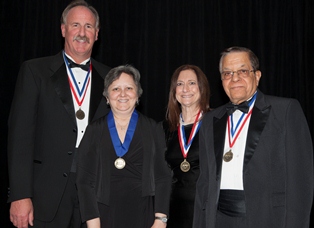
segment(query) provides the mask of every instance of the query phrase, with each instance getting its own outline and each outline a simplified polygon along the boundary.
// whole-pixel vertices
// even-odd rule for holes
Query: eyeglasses
[[[224,80],[228,80],[232,78],[235,72],[236,73],[237,73],[239,77],[245,78],[245,77],[249,76],[250,71],[251,72],[255,72],[254,70],[240,69],[241,70],[233,71],[223,71],[221,74],[221,79]]]

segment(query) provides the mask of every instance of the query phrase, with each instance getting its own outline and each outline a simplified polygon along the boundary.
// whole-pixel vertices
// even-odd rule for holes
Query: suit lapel
[[[214,117],[213,121],[214,123],[213,127],[214,135],[214,146],[216,161],[217,165],[216,163],[217,170],[216,171],[217,176],[220,177],[221,173],[222,160],[222,156],[224,149],[225,137],[226,131],[226,127],[227,119],[228,115],[227,115],[226,111],[221,111],[219,117]],[[225,108],[221,109],[224,110],[225,110]]]
[[[74,104],[73,104],[71,92],[68,80],[68,78],[65,65],[62,56],[61,51],[56,57],[56,61],[52,63],[51,68],[52,71],[55,72],[51,77],[51,80],[54,86],[56,92],[58,96],[62,102],[71,119],[74,123],[76,125],[75,113]]]
[[[95,115],[97,109],[103,96],[102,94],[103,92],[104,85],[104,81],[98,72],[94,69],[94,65],[92,71],[91,95],[90,98],[89,121],[89,123],[92,121]]]
[[[264,99],[264,95],[259,91],[258,92],[255,104],[253,110],[250,122],[249,129],[248,127],[247,142],[245,151],[244,164],[244,173],[247,169],[247,165],[253,156],[260,139],[260,138],[269,116],[271,107],[267,105]]]

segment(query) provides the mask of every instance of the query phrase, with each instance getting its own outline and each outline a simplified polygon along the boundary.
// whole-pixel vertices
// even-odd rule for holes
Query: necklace
[[[193,111],[194,112],[186,110],[185,111],[184,113],[182,111],[181,115],[182,119],[180,120],[182,120],[182,124],[184,125],[188,125],[194,123],[196,116],[199,114],[200,110],[198,109],[196,113]],[[191,115],[189,115],[189,113],[194,113]],[[183,116],[185,116],[185,117],[184,119]],[[184,114],[185,113],[185,115]]]
[[[125,131],[127,128],[129,123],[124,124],[126,125],[122,125],[116,120],[115,119],[115,123],[117,123],[119,127],[120,130]]]

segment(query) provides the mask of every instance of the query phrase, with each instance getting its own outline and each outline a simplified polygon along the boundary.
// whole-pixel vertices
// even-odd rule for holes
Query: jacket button
[[[72,151],[68,151],[68,155],[72,155],[74,153]]]
[[[77,129],[75,128],[73,128],[73,132],[76,133],[77,131]]]
[[[66,177],[69,175],[67,173],[63,173],[63,176]]]

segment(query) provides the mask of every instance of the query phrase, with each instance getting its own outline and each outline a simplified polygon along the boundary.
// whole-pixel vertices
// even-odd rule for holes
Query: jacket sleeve
[[[309,227],[311,208],[313,197],[313,153],[312,142],[307,122],[300,105],[297,100],[292,99],[285,115],[285,129],[286,133],[285,144],[287,166],[286,187],[286,220],[285,227],[289,228],[300,227],[305,228]]]
[[[33,197],[33,166],[35,142],[35,136],[37,115],[39,91],[39,86],[32,71],[28,62],[24,62],[20,70],[17,81],[8,123],[8,162],[10,189],[9,202],[25,198]]]
[[[156,149],[154,163],[155,171],[154,169],[155,177],[155,213],[163,213],[169,216],[169,207],[171,188],[171,171],[166,162],[165,157],[166,146],[165,143],[165,138],[163,130],[161,124],[156,124],[154,131],[154,136],[156,144]]]

